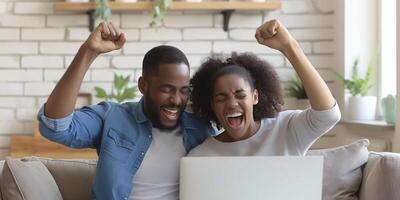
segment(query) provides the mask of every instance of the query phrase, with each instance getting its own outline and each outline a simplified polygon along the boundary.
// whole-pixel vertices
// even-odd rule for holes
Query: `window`
[[[396,0],[380,0],[380,8],[379,12],[380,14],[379,25],[380,31],[379,36],[380,46],[379,48],[381,52],[380,61],[380,79],[380,87],[379,96],[382,98],[390,94],[396,95]]]

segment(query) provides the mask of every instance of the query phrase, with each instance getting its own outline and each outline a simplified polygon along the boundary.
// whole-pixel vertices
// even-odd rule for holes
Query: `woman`
[[[189,156],[241,156],[264,155],[303,155],[316,140],[334,126],[340,119],[340,112],[335,100],[326,84],[306,57],[296,40],[290,34],[278,21],[272,20],[257,28],[255,36],[258,43],[282,52],[290,62],[302,81],[312,107],[303,111],[293,110],[280,112],[280,108],[283,102],[279,80],[276,73],[270,65],[251,54],[234,55],[225,61],[211,58],[203,64],[191,81],[193,92],[191,98],[193,102],[193,111],[199,116],[216,123],[218,127],[223,127],[223,132],[217,136],[208,138],[205,142],[190,152]]]

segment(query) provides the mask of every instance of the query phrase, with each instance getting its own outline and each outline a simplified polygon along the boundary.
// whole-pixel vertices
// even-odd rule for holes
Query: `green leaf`
[[[103,20],[107,20],[106,21],[110,19],[108,18],[110,18],[112,14],[111,9],[108,8],[108,7],[104,10],[103,15]]]
[[[103,88],[97,87],[95,87],[96,95],[96,97],[101,98],[107,99],[108,97],[107,93],[106,92]]]
[[[299,99],[306,99],[308,98],[303,85],[299,77],[296,75],[289,81],[288,94],[291,98],[292,97]]]
[[[124,80],[122,75],[120,76],[119,76],[116,74],[114,74],[114,85],[115,89],[120,90],[124,87],[124,82],[123,82]]]

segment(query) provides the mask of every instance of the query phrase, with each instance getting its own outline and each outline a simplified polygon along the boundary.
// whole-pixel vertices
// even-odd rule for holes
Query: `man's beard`
[[[179,120],[185,108],[185,105],[174,105],[176,104],[162,105],[161,107],[157,107],[154,105],[156,105],[154,101],[148,95],[145,101],[145,107],[147,111],[146,115],[151,122],[152,122],[152,126],[161,130],[168,130],[168,131],[176,129],[179,125]],[[178,120],[176,124],[174,126],[170,127],[165,126],[161,123],[160,116],[160,110],[162,107],[173,108],[177,108],[179,113]]]

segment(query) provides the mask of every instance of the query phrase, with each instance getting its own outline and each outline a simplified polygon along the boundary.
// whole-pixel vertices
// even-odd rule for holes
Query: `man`
[[[155,47],[146,54],[143,60],[142,78],[140,77],[138,85],[143,97],[140,102],[120,104],[105,102],[75,111],[74,106],[84,76],[90,65],[99,54],[109,52],[121,48],[125,42],[125,35],[117,31],[111,22],[103,22],[97,27],[80,48],[71,64],[49,97],[46,103],[38,114],[41,134],[50,140],[75,148],[96,148],[99,156],[92,192],[92,199],[102,199],[106,200],[117,199],[178,199],[179,179],[179,166],[180,158],[184,156],[193,148],[204,141],[207,136],[213,133],[213,129],[206,123],[183,111],[188,100],[190,90],[189,83],[189,65],[186,57],[179,49],[169,46],[163,46]]]

